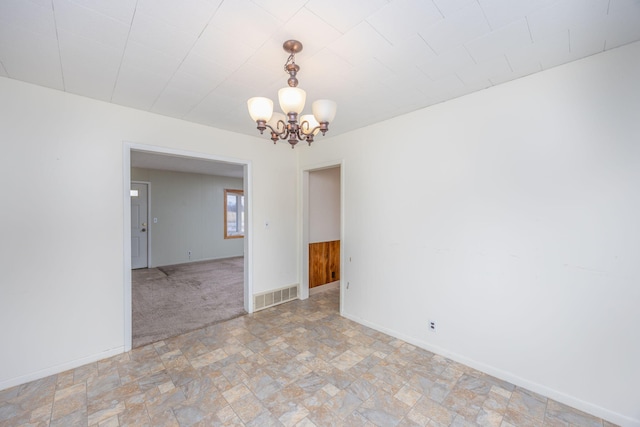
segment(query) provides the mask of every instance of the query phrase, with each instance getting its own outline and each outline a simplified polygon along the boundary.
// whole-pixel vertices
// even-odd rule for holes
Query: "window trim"
[[[241,196],[244,198],[244,190],[226,189],[224,191],[223,207],[224,211],[224,239],[229,239],[244,238],[245,234],[244,231],[240,234],[229,235],[227,231],[227,213],[228,215],[227,203],[228,195],[231,194],[235,195],[236,197]]]

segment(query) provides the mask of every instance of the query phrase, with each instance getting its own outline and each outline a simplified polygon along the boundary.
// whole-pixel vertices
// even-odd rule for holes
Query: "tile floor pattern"
[[[591,426],[608,427],[612,424],[343,318],[338,315],[338,290],[316,294],[306,301],[296,301],[168,339],[107,359],[0,392],[0,426],[181,426],[502,426]]]

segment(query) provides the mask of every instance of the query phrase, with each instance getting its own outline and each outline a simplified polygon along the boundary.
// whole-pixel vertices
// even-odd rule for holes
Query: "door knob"
[[[146,221],[145,223],[140,224],[144,227],[148,226],[147,225]]]
[[[142,227],[141,232],[146,232],[146,230],[147,229],[143,228]]]

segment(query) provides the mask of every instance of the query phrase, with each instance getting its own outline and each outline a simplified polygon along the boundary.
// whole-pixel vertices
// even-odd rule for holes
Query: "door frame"
[[[132,278],[131,269],[131,209],[130,196],[131,174],[131,152],[135,151],[162,154],[177,157],[182,157],[231,163],[243,166],[243,189],[245,196],[245,226],[244,249],[244,306],[246,313],[253,313],[253,270],[252,231],[251,226],[253,217],[251,200],[252,196],[252,166],[251,161],[247,160],[184,150],[174,149],[138,143],[123,141],[123,210],[123,252],[124,256],[123,263],[124,268],[123,275],[123,294],[124,316],[123,321],[124,335],[124,351],[130,351],[132,347],[132,297],[131,282]]]
[[[300,180],[299,209],[301,216],[300,244],[301,246],[299,264],[301,266],[299,279],[300,287],[300,299],[303,300],[309,298],[309,234],[310,222],[309,218],[310,214],[309,201],[309,172],[340,167],[340,314],[343,315],[344,298],[347,281],[345,279],[348,275],[348,271],[345,271],[345,211],[345,162],[344,159],[338,161],[332,161],[303,167],[300,172]]]
[[[150,220],[151,216],[151,183],[147,181],[130,181],[129,185],[134,184],[143,184],[147,185],[147,216],[146,220],[147,224],[147,230],[146,234],[147,240],[147,269],[151,264],[151,245],[152,235],[151,237],[152,229]]]

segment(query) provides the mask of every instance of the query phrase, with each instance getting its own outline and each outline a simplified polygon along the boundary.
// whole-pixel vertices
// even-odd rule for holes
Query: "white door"
[[[132,269],[147,268],[148,266],[148,184],[142,183],[131,183],[131,251],[132,259],[131,261]]]

